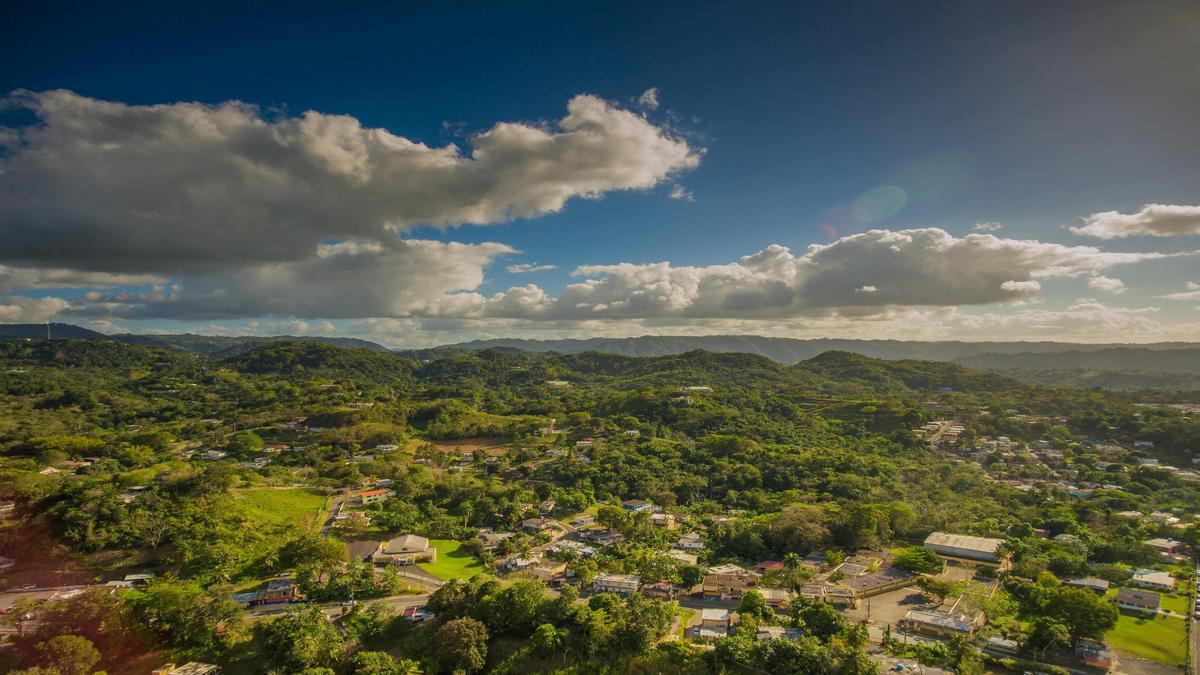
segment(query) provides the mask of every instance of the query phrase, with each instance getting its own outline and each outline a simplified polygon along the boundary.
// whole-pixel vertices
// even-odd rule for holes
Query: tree
[[[91,640],[77,635],[60,635],[37,645],[38,659],[40,663],[60,675],[89,675],[101,656]]]
[[[773,614],[764,597],[758,590],[751,589],[744,594],[737,611],[740,616],[745,617],[752,617],[763,620],[771,618]]]
[[[895,554],[894,562],[895,566],[913,573],[928,574],[935,574],[941,572],[944,566],[943,560],[930,550],[923,547],[914,546],[900,549]]]
[[[696,565],[685,565],[679,569],[679,574],[681,583],[684,587],[689,589],[694,587],[702,582],[705,574],[702,568]]]
[[[1027,646],[1034,650],[1040,657],[1044,656],[1045,652],[1052,648],[1065,648],[1070,646],[1070,631],[1063,623],[1051,617],[1041,616],[1036,618],[1033,622],[1027,642]]]
[[[357,675],[419,675],[420,670],[416,662],[407,659],[398,662],[386,652],[378,651],[359,651],[350,661],[351,671]]]
[[[958,585],[952,582],[929,577],[922,577],[918,579],[917,584],[923,593],[935,599],[939,603],[957,591]]]
[[[486,664],[488,633],[486,626],[482,622],[469,618],[462,618],[447,622],[438,629],[434,643],[437,647],[435,658],[442,669],[450,672],[459,671],[470,673],[480,670]]]
[[[343,655],[345,645],[340,633],[324,614],[320,605],[311,605],[292,610],[284,616],[269,623],[265,628],[264,645],[271,661],[278,666],[295,670],[314,667],[328,667],[337,663]]]
[[[799,599],[792,604],[795,609],[795,617],[802,627],[811,634],[824,641],[828,641],[831,637],[840,634],[848,628],[849,622],[847,618],[832,606],[822,601],[812,602],[803,599]]]
[[[530,644],[535,654],[544,658],[551,656],[559,652],[565,644],[567,632],[548,623],[544,623],[537,627],[530,639]]]
[[[831,568],[835,568],[843,563],[845,559],[845,556],[842,552],[834,550],[827,550],[825,553],[825,560],[827,565]]]
[[[1100,638],[1115,626],[1119,617],[1119,612],[1114,604],[1088,590],[1062,586],[1051,592],[1046,614],[1058,620],[1066,626],[1073,640],[1081,637],[1090,638]]]

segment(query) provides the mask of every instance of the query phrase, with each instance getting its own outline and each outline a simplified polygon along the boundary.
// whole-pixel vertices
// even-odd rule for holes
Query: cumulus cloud
[[[1186,286],[1187,291],[1173,293],[1160,296],[1165,299],[1184,301],[1200,300],[1200,284],[1193,282],[1187,282]]]
[[[652,87],[643,92],[638,99],[638,104],[641,108],[652,111],[657,109],[660,104],[658,96],[659,92],[657,87]]]
[[[554,270],[558,268],[557,265],[548,264],[526,263],[510,264],[505,268],[508,273],[512,274],[531,273]]]
[[[1097,275],[1088,280],[1088,287],[1098,290],[1116,294],[1123,294],[1127,289],[1123,281],[1119,279],[1107,277],[1102,275]]]
[[[994,232],[1004,228],[1003,224],[996,222],[978,222],[973,226],[972,230],[979,232]]]
[[[477,288],[483,281],[485,268],[498,256],[514,252],[509,246],[494,243],[468,244],[420,240],[401,240],[393,246],[353,240],[319,246],[317,256],[297,261],[251,265],[227,275],[202,275],[189,278],[186,282],[142,293],[121,292],[91,297],[71,309],[71,313],[82,316],[99,315],[131,319],[162,318],[200,320],[270,316],[287,316],[305,319],[327,319],[421,315],[452,311],[456,299],[455,292]]]
[[[58,315],[70,305],[68,301],[55,297],[47,297],[35,298],[20,296],[0,297],[0,323],[43,323]]]
[[[1085,217],[1083,225],[1068,228],[1075,234],[1106,239],[1121,238],[1139,235],[1162,237],[1193,235],[1200,235],[1200,205],[1178,205],[1146,204],[1137,213],[1125,214],[1113,211],[1095,213]]]
[[[69,288],[110,287],[128,285],[136,286],[166,283],[166,277],[158,275],[91,272],[58,268],[14,267],[0,264],[0,291]]]
[[[463,293],[454,310],[475,316],[516,317],[547,320],[571,319],[675,317],[696,318],[784,318],[834,312],[847,316],[868,316],[894,306],[924,306],[943,307],[1013,302],[1036,298],[1045,279],[1096,275],[1113,267],[1166,257],[1160,253],[1114,253],[1087,246],[1071,246],[1027,240],[1002,239],[990,234],[970,234],[959,239],[938,228],[899,231],[877,230],[843,237],[827,245],[811,245],[802,256],[776,244],[732,263],[702,267],[674,266],[670,262],[579,266],[572,274],[586,279],[569,285],[555,298],[535,286],[518,287],[489,297]]]
[[[452,144],[435,148],[381,129],[364,127],[355,117],[309,111],[298,117],[266,115],[246,103],[134,105],[103,101],[60,90],[37,93],[21,91],[9,96],[8,105],[29,109],[37,123],[2,131],[5,142],[0,171],[0,259],[11,264],[121,273],[202,274],[249,264],[284,263],[313,258],[321,242],[348,239],[389,243],[412,226],[483,225],[559,211],[573,197],[593,198],[614,190],[647,189],[699,163],[700,151],[639,115],[587,94],[570,99],[565,116],[551,124],[503,122],[470,137],[468,150]]]

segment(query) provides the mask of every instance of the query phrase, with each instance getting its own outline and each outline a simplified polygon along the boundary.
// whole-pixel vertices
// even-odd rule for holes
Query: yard
[[[299,489],[250,488],[232,491],[246,516],[255,525],[264,527],[313,528],[322,520],[326,503],[326,497]]]
[[[1185,621],[1178,618],[1159,615],[1152,616],[1122,612],[1117,625],[1106,637],[1111,646],[1119,651],[1135,656],[1173,665],[1185,664],[1188,638]]]
[[[437,549],[437,560],[433,563],[419,563],[420,568],[444,580],[457,579],[465,579],[484,571],[484,567],[476,557],[465,552],[460,551],[461,543],[453,540],[431,540],[429,545]]]

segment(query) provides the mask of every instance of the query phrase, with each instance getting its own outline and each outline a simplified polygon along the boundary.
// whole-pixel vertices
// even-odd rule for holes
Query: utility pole
[[[51,338],[51,324],[48,320],[46,323],[46,338],[48,342]]]

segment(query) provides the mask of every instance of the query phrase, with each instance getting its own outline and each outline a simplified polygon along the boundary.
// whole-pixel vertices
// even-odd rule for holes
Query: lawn
[[[1185,663],[1188,636],[1185,621],[1178,618],[1159,615],[1153,617],[1122,612],[1117,625],[1106,637],[1109,643],[1117,650],[1131,655],[1173,665],[1181,665]]]
[[[1178,593],[1168,594],[1165,593],[1161,594],[1162,601],[1161,606],[1163,608],[1184,616],[1190,615],[1191,599],[1189,595]]]
[[[301,527],[312,528],[321,522],[326,503],[326,497],[298,489],[250,488],[232,491],[249,520],[257,525],[268,527]]]
[[[430,545],[437,549],[437,561],[433,563],[419,563],[420,568],[444,580],[457,579],[465,579],[484,571],[483,565],[475,556],[459,551],[462,543],[452,540],[431,540]]]

